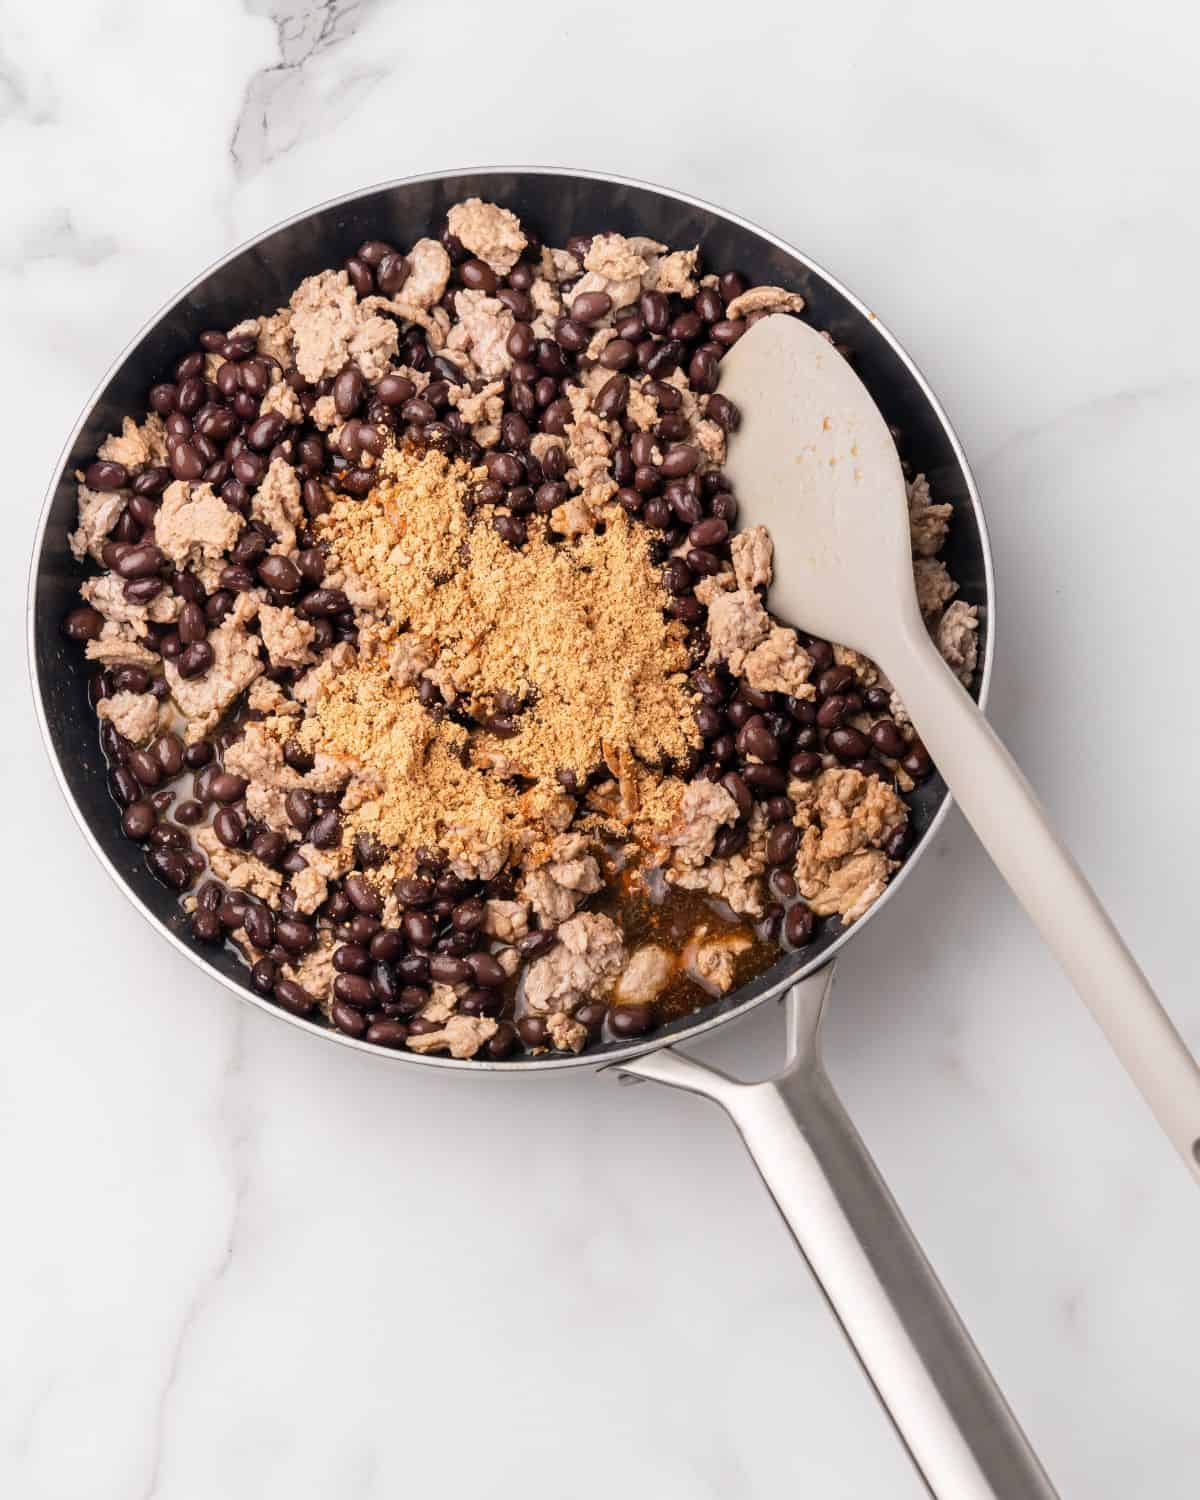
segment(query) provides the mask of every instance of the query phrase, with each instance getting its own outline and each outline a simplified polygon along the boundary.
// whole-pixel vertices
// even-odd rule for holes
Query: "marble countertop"
[[[650,178],[725,204],[793,240],[878,308],[943,396],[976,468],[993,533],[1001,595],[993,714],[1189,1039],[1200,1048],[1196,905],[1198,695],[1187,666],[1196,592],[1200,347],[1191,292],[1200,240],[1194,157],[1196,20],[1158,0],[1130,7],[1016,5],[691,6],[683,32],[670,8],[433,6],[420,0],[210,0],[204,5],[79,3],[7,8],[0,48],[0,306],[6,331],[4,500],[15,530],[0,563],[8,613],[0,687],[9,953],[0,1080],[0,1493],[24,1500],[361,1500],[404,1493],[529,1497],[917,1497],[919,1486],[728,1126],[706,1103],[590,1073],[525,1082],[390,1067],[310,1040],[239,1004],[168,950],[133,914],[87,853],[54,787],[30,711],[20,619],[28,536],[63,436],[111,356],[154,308],[221,251],[307,204],[390,176],[488,161],[546,160]],[[1196,1494],[1199,1196],[957,814],[905,890],[845,953],[829,1040],[829,1070],[1064,1497],[1177,1500]],[[780,1017],[766,1009],[710,1041],[704,1055],[750,1073],[778,1052]]]

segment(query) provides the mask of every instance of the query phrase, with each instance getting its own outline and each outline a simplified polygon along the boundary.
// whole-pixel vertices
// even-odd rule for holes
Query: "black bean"
[[[284,802],[285,811],[290,822],[302,834],[308,831],[316,815],[312,794],[304,788],[295,788],[286,794]]]
[[[212,761],[214,752],[211,742],[207,740],[199,740],[185,747],[184,754],[184,763],[187,768],[194,771],[199,771]]]
[[[790,776],[798,780],[810,780],[818,774],[822,767],[822,757],[815,752],[803,751],[792,756],[788,766]]]
[[[356,1038],[364,1036],[368,1028],[368,1023],[359,1009],[342,996],[338,996],[331,1004],[330,1017],[336,1029]],[[339,983],[348,976],[339,976],[334,982],[335,994]],[[362,1003],[369,1004],[369,985],[368,996]],[[366,984],[366,980],[353,982]]]
[[[182,608],[177,623],[178,634],[186,647],[206,640],[208,631],[208,622],[204,610],[198,603],[188,601]]]
[[[498,284],[496,274],[487,263],[477,258],[471,257],[464,261],[458,269],[459,274],[464,286],[470,290],[480,290],[490,295],[496,292]]]
[[[716,356],[705,349],[700,349],[693,354],[688,365],[688,381],[695,391],[706,393],[714,391],[719,378],[719,362]]]
[[[189,839],[182,829],[169,824],[161,824],[154,829],[150,837],[150,843],[156,848],[186,852],[189,846]]]
[[[374,999],[382,1005],[396,1004],[399,994],[399,987],[393,970],[389,963],[376,958],[370,965],[369,979]]]
[[[245,822],[236,809],[231,807],[223,807],[217,813],[213,822],[214,832],[222,844],[230,848],[236,848],[242,843],[245,833]]]
[[[741,413],[734,403],[724,396],[719,394],[709,395],[705,408],[705,413],[708,418],[715,422],[725,431],[731,433],[738,429],[741,419]]]
[[[666,331],[670,322],[670,304],[666,295],[656,291],[642,292],[638,305],[639,312],[646,331],[652,334],[661,334]]]
[[[652,1005],[645,1003],[614,1004],[608,1012],[608,1021],[610,1029],[617,1038],[624,1039],[640,1036],[649,1031],[654,1025],[654,1011]]]
[[[505,971],[495,956],[487,952],[477,951],[466,955],[465,960],[469,967],[475,984],[488,988],[498,989],[503,987],[507,978]]]
[[[711,323],[720,320],[724,315],[724,302],[718,291],[714,287],[704,286],[698,290],[694,303],[695,311],[705,323]]]
[[[65,618],[62,625],[63,634],[69,639],[76,642],[83,642],[98,639],[103,628],[105,618],[96,610],[88,606],[83,606],[70,611]]]
[[[530,435],[528,424],[518,412],[506,412],[501,421],[501,441],[505,448],[515,451],[521,450],[528,446]]]
[[[196,642],[183,648],[178,655],[177,668],[182,678],[191,679],[200,676],[209,670],[215,658],[213,647],[206,640]]]
[[[661,468],[663,475],[668,478],[683,477],[692,473],[700,461],[700,451],[694,444],[682,443],[669,448],[663,458]]]
[[[743,778],[735,772],[731,772],[721,777],[720,783],[735,801],[738,807],[739,816],[744,818],[749,816],[753,808],[753,800],[750,792]]]
[[[436,938],[436,925],[432,917],[424,912],[416,911],[408,911],[403,915],[401,924],[403,932],[409,943],[418,948],[431,948]]]
[[[628,401],[629,391],[629,380],[625,375],[615,374],[601,388],[595,399],[594,408],[598,416],[606,420],[617,420],[625,409]]]
[[[451,985],[462,983],[471,980],[471,971],[464,959],[442,954],[435,954],[430,961],[430,974],[433,981]]]
[[[504,1020],[499,1022],[496,1031],[486,1044],[486,1051],[489,1058],[493,1060],[503,1060],[511,1054],[516,1042],[516,1029],[510,1021]]]
[[[400,905],[409,908],[418,908],[426,906],[433,900],[434,888],[431,881],[420,876],[405,876],[397,879],[393,886],[393,892]]]
[[[156,807],[149,799],[141,798],[130,803],[122,815],[122,828],[125,836],[133,840],[141,841],[146,840],[157,824],[158,818]]]
[[[272,410],[257,418],[246,431],[245,437],[248,448],[261,452],[271,448],[282,436],[287,425],[286,419],[281,412]]]
[[[277,978],[277,967],[273,960],[265,956],[255,962],[250,971],[252,986],[260,993],[265,995],[273,992]]]
[[[547,1031],[545,1020],[541,1016],[529,1015],[523,1017],[516,1022],[516,1029],[524,1045],[531,1049],[545,1046]]]
[[[719,546],[727,540],[729,533],[729,528],[726,522],[720,518],[710,517],[695,524],[690,528],[688,539],[694,548],[710,548]]]
[[[243,797],[248,785],[247,779],[234,773],[213,767],[212,772],[206,772],[206,791],[209,799],[228,805],[236,802]]]
[[[569,400],[560,398],[551,402],[542,413],[541,424],[544,433],[561,436],[565,431],[567,424],[574,420]]]
[[[372,986],[369,979],[364,976],[347,972],[342,972],[337,974],[333,981],[333,991],[335,996],[344,1003],[361,1009],[369,1006],[373,998]]]
[[[332,963],[339,973],[355,975],[367,975],[371,966],[371,960],[367,949],[357,943],[345,943],[334,949]]]
[[[735,343],[746,330],[747,325],[745,319],[722,319],[710,327],[710,337],[718,344],[728,347]]]
[[[309,950],[315,938],[313,928],[308,922],[296,917],[280,918],[276,923],[276,941],[290,953],[299,954]]]
[[[277,866],[288,851],[287,840],[282,834],[271,829],[264,829],[253,835],[249,845],[251,854],[262,863],[272,867]]]
[[[737,748],[740,754],[756,757],[760,761],[770,764],[779,759],[780,751],[779,741],[767,726],[765,720],[759,715],[754,715],[744,723],[737,736]]]
[[[192,935],[197,941],[214,944],[220,942],[223,936],[221,924],[218,917],[213,913],[198,909],[191,916],[190,927]]]
[[[534,316],[536,310],[530,296],[513,287],[502,287],[496,293],[497,299],[511,311],[518,324],[528,324]],[[527,358],[532,348],[532,334],[531,341],[526,347],[526,352],[520,355],[514,354],[514,358]]]
[[[256,947],[264,951],[272,946],[275,940],[275,920],[270,910],[265,906],[258,903],[253,903],[247,906],[243,920],[243,924],[250,942]]]
[[[459,1008],[467,1014],[497,1017],[504,1008],[505,1001],[503,996],[494,990],[483,988],[471,988],[461,999]]]
[[[628,369],[634,362],[636,357],[636,349],[634,344],[625,338],[620,337],[609,342],[601,352],[599,358],[599,364],[605,368],[619,371]]]
[[[537,341],[535,358],[538,368],[546,374],[559,377],[567,373],[569,366],[559,342],[549,339],[541,339]],[[574,325],[580,332],[586,342],[586,330]]]
[[[365,876],[358,872],[352,872],[344,878],[343,887],[347,895],[358,911],[368,916],[377,917],[382,915],[382,904],[377,894]]]
[[[794,858],[800,843],[800,831],[793,823],[780,821],[774,824],[766,839],[766,856],[768,864],[774,866],[789,865]]]
[[[274,986],[274,997],[283,1008],[299,1016],[307,1016],[316,1006],[316,999],[294,981],[280,978]]]
[[[156,577],[147,577],[129,581],[124,585],[123,592],[124,597],[128,602],[138,605],[147,605],[163,592],[165,587],[164,579]]]
[[[145,749],[134,749],[129,753],[127,764],[143,787],[153,788],[159,785],[162,779],[162,768],[155,756]]]
[[[380,925],[379,920],[362,913],[355,912],[348,923],[347,928],[351,940],[362,946],[368,946],[371,939],[379,929]]]
[[[932,762],[924,746],[918,741],[913,741],[909,746],[907,752],[901,761],[902,768],[917,781],[929,776],[933,768]]]
[[[322,587],[312,591],[303,598],[298,606],[301,612],[310,617],[332,617],[350,608],[349,601],[345,593],[338,589]]]
[[[374,935],[369,946],[369,955],[372,960],[393,963],[403,955],[405,944],[402,932],[395,928],[384,928]]]
[[[815,925],[815,920],[812,911],[800,902],[790,906],[785,918],[783,929],[785,940],[792,949],[802,947],[811,941]]]
[[[348,366],[335,379],[333,389],[333,398],[336,411],[344,418],[352,416],[360,406],[366,393],[366,384],[360,371],[355,366]]]
[[[840,760],[847,761],[862,759],[870,754],[871,745],[867,737],[855,728],[848,726],[842,726],[830,730],[827,742],[830,749]]]
[[[340,845],[342,837],[341,819],[336,809],[329,809],[318,817],[309,831],[309,840],[316,848],[332,848]]]
[[[713,850],[714,857],[723,859],[728,858],[744,849],[748,841],[748,827],[743,823],[721,828],[714,841]]]
[[[86,467],[84,481],[87,487],[94,490],[109,491],[120,489],[128,484],[129,476],[125,466],[117,462],[109,460],[96,460]]]
[[[486,910],[483,902],[474,897],[461,903],[454,908],[451,918],[452,924],[456,930],[466,933],[476,932],[483,926]]]
[[[760,798],[776,796],[786,792],[788,777],[784,770],[776,765],[745,764],[742,768],[743,778],[754,794]]]
[[[427,956],[421,953],[410,953],[397,960],[394,966],[398,978],[409,988],[427,984],[429,980],[429,961]]]
[[[147,857],[147,863],[152,873],[163,884],[177,891],[185,889],[192,881],[192,873],[188,864],[177,851],[167,848],[159,848],[152,851]]]
[[[383,257],[376,270],[376,278],[380,291],[389,297],[394,297],[399,293],[408,277],[410,270],[409,262],[404,256],[393,252]]]
[[[570,493],[569,487],[564,482],[544,482],[538,488],[534,497],[534,508],[538,514],[548,515],[560,505],[566,501]]]
[[[156,575],[163,566],[164,558],[160,550],[152,544],[147,544],[130,547],[123,551],[116,562],[114,570],[124,579],[132,580]]]
[[[820,703],[816,713],[816,722],[819,727],[832,730],[838,726],[846,716],[850,706],[847,698],[844,694],[836,693]]]
[[[376,1021],[369,1026],[366,1032],[366,1040],[376,1045],[397,1049],[405,1047],[409,1031],[401,1022],[388,1019]]]
[[[586,324],[593,324],[605,317],[612,310],[612,299],[603,291],[579,293],[571,302],[571,318]]]
[[[184,765],[184,748],[181,740],[174,733],[168,733],[159,737],[152,746],[152,752],[163,775],[169,778],[179,774]]]
[[[679,341],[671,340],[660,345],[649,354],[644,365],[647,374],[656,379],[664,379],[674,371],[686,356],[686,346]]]
[[[898,758],[904,754],[907,748],[907,743],[899,728],[893,720],[886,718],[879,720],[872,725],[870,731],[870,740],[876,751],[893,758]]]
[[[176,479],[187,482],[198,480],[202,475],[207,465],[198,448],[188,441],[180,441],[170,449],[169,460],[172,473]]]
[[[366,297],[372,295],[375,290],[375,279],[370,266],[358,257],[350,257],[344,263],[343,268],[359,297]]]
[[[280,594],[292,594],[298,591],[302,580],[299,570],[291,560],[282,554],[272,553],[258,567],[258,578],[269,588]]]

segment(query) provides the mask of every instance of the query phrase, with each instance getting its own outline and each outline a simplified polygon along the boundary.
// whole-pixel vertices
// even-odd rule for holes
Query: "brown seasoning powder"
[[[557,772],[570,769],[580,780],[606,766],[616,782],[605,806],[587,802],[644,843],[671,820],[683,785],[665,772],[698,745],[683,627],[662,614],[669,600],[648,553],[646,536],[614,505],[600,529],[571,540],[550,540],[544,519],[529,517],[527,545],[516,551],[496,535],[487,509],[470,516],[471,489],[485,474],[439,453],[406,447],[387,451],[376,487],[364,500],[340,498],[315,529],[329,550],[328,577],[344,573],[380,593],[380,610],[363,618],[358,662],[330,678],[312,706],[304,738],[313,746],[361,763],[366,779],[347,825],[373,833],[408,865],[418,845],[440,845],[453,857],[476,863],[482,853],[536,862],[540,845],[569,822],[574,804],[564,796]],[[482,721],[496,710],[498,693],[519,699],[515,736],[502,738],[423,708],[414,685],[400,686],[387,672],[397,635],[418,634],[437,658],[429,672],[455,707]]]

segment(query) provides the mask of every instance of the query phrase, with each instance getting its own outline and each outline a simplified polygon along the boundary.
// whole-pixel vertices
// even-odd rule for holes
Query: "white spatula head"
[[[867,390],[826,339],[796,318],[772,315],[753,326],[722,361],[721,391],[740,407],[743,420],[725,467],[736,488],[741,525],[765,524],[774,538],[776,563],[770,606],[786,622],[866,653],[887,673],[962,810],[1094,1014],[1193,1174],[1200,1180],[1200,1070],[1090,887],[1057,837],[1019,769],[940,656],[921,621],[913,580],[905,487],[894,443]]]
[[[720,391],[741,409],[742,425],[730,442],[726,470],[737,492],[740,526],[766,525],[775,543],[776,568],[769,601],[772,612],[789,624],[872,655],[881,654],[889,635],[919,619],[913,581],[905,485],[896,448],[885,421],[862,382],[825,336],[793,316],[775,315],[759,320],[722,360]]]

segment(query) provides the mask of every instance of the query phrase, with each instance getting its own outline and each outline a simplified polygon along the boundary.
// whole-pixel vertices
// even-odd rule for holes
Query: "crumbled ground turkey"
[[[737,503],[720,468],[741,416],[719,390],[720,357],[758,317],[803,312],[801,295],[704,268],[698,249],[610,231],[548,247],[506,207],[470,198],[406,250],[377,240],[300,284],[285,307],[199,337],[80,474],[73,557],[96,566],[64,628],[93,664],[92,692],[124,829],[162,882],[180,893],[196,941],[237,945],[258,993],[372,1044],[465,1059],[581,1050],[602,1039],[626,1039],[730,989],[831,922],[855,922],[880,894],[909,846],[906,793],[933,769],[890,685],[870,660],[773,619],[767,605],[776,558],[765,528],[737,531]],[[939,558],[953,515],[917,474],[908,491],[916,589],[931,632],[948,664],[968,685],[976,668],[978,619]]]

